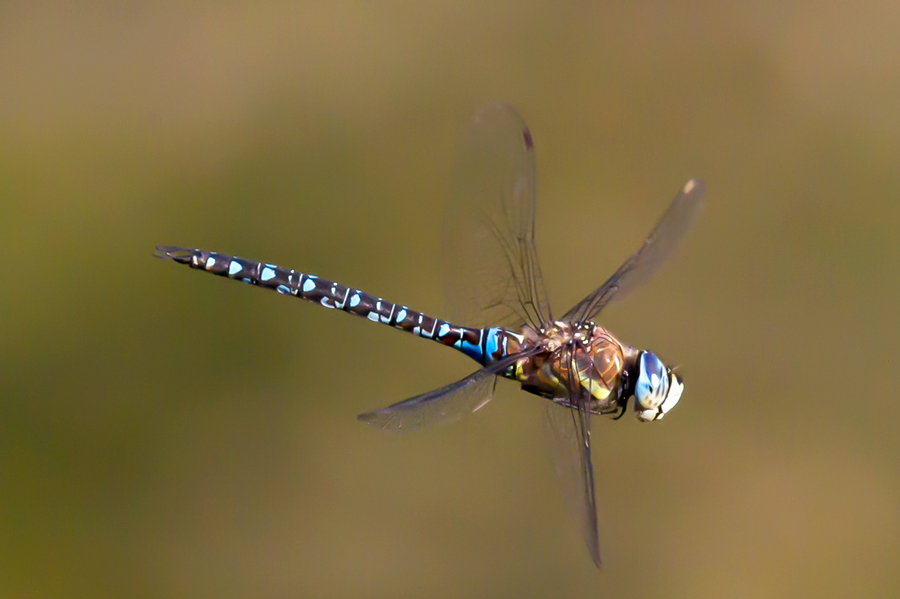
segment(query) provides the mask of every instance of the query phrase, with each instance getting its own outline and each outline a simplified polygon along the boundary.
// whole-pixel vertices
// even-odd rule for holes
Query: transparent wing
[[[586,395],[581,391],[562,397],[554,398],[553,402],[545,402],[544,428],[546,442],[557,477],[562,487],[568,508],[576,515],[589,552],[596,566],[600,567],[597,512],[590,441],[590,413]],[[577,382],[570,380],[568,389],[578,389]],[[573,363],[568,372],[573,372]]]
[[[586,297],[563,316],[562,320],[568,322],[581,322],[593,320],[607,304],[615,298],[620,298],[640,285],[670,256],[680,241],[693,226],[702,206],[705,189],[703,182],[698,180],[691,180],[686,183],[638,251],[634,254],[600,287]]]
[[[537,326],[552,318],[538,262],[534,237],[535,203],[535,163],[532,137],[523,120],[508,106],[496,104],[487,107],[475,118],[456,167],[451,199],[445,210],[443,236],[445,291],[451,320],[472,327],[499,326],[516,329],[527,323]]]
[[[533,354],[537,351],[533,349],[514,354],[487,366],[456,382],[406,400],[382,409],[358,415],[359,420],[388,432],[408,432],[458,421],[463,417],[478,410],[492,399],[497,374],[502,372],[522,358]]]

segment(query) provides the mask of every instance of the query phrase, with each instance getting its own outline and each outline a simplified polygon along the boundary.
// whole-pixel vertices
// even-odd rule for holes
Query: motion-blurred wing
[[[570,395],[545,402],[544,426],[546,442],[557,477],[562,487],[568,507],[577,518],[589,552],[596,566],[600,566],[597,511],[590,443],[590,413],[586,393],[582,391],[577,399]],[[570,381],[569,389],[578,388],[576,382],[574,387]]]
[[[496,380],[495,376],[513,365],[520,359],[537,352],[533,349],[515,354],[489,365],[454,383],[414,397],[382,409],[358,415],[359,420],[388,432],[402,432],[413,431],[457,421],[467,414],[475,412],[491,400]]]
[[[527,323],[537,327],[552,318],[538,263],[534,237],[535,203],[535,165],[533,139],[523,120],[508,106],[496,104],[486,107],[475,119],[456,167],[452,196],[444,215],[443,242],[445,289],[450,319],[462,325],[475,327],[500,326],[516,329]]]
[[[703,182],[698,180],[691,180],[686,183],[638,251],[634,254],[600,287],[586,297],[563,316],[562,320],[569,322],[583,322],[593,320],[607,304],[615,298],[620,298],[640,285],[670,256],[681,240],[693,226],[702,206],[705,189]]]

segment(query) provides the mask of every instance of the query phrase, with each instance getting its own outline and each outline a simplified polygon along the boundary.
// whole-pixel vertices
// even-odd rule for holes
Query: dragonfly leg
[[[627,408],[626,403],[622,403],[616,402],[613,406],[602,409],[599,412],[600,415],[607,415],[614,414],[618,412],[618,414],[611,419],[616,420],[621,418],[624,414]]]

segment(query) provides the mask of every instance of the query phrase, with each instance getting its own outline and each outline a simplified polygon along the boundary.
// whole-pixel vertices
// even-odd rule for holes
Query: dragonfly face
[[[635,405],[638,421],[647,422],[660,419],[677,404],[681,397],[684,389],[682,379],[663,364],[661,360],[654,354],[648,351],[642,351],[638,360],[638,374],[634,389]]]

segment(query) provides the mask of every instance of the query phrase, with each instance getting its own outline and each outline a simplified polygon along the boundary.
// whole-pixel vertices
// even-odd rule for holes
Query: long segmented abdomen
[[[275,265],[202,250],[158,245],[156,256],[173,260],[197,269],[276,291],[282,294],[296,296],[332,309],[337,309],[378,322],[457,349],[477,361],[485,365],[501,359],[507,355],[518,350],[522,337],[508,330],[497,327],[480,329],[458,326],[442,320],[430,317],[404,306],[398,305],[355,289],[308,274],[282,268]]]

